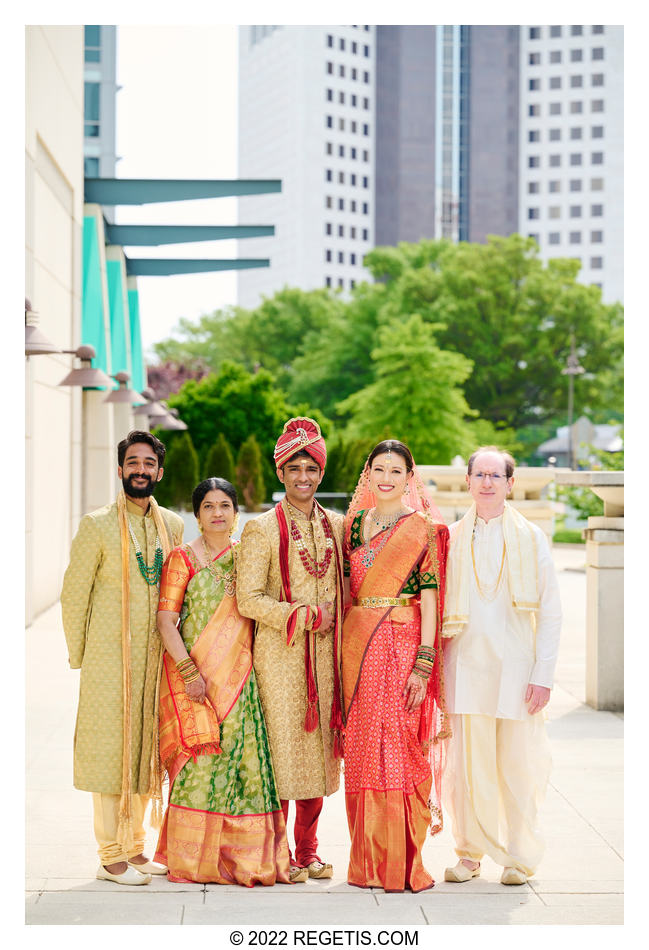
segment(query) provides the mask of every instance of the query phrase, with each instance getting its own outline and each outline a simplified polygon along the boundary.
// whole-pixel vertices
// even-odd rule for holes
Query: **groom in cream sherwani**
[[[485,853],[504,868],[500,883],[513,885],[522,884],[535,873],[545,848],[537,824],[537,814],[547,786],[552,761],[542,711],[549,701],[558,651],[561,617],[559,590],[547,540],[542,530],[523,517],[506,499],[514,483],[514,458],[490,445],[479,449],[469,459],[466,481],[474,502],[464,517],[449,528],[451,536],[443,627],[446,699],[452,727],[443,785],[444,803],[451,817],[459,864],[445,871],[445,881],[461,883],[480,875],[480,861]]]

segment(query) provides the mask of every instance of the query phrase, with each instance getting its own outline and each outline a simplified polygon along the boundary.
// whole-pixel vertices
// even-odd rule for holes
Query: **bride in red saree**
[[[351,844],[348,883],[362,887],[381,887],[388,891],[421,891],[435,884],[422,862],[421,851],[428,827],[434,835],[442,829],[441,784],[443,739],[448,733],[443,697],[441,629],[449,532],[427,494],[407,446],[395,440],[386,440],[375,447],[368,459],[345,520],[345,555],[351,601],[345,615],[342,643],[342,672],[345,714],[345,797]]]

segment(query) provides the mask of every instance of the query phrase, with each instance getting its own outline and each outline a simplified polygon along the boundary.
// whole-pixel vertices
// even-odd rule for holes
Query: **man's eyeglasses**
[[[507,476],[505,474],[493,473],[483,473],[479,472],[477,473],[472,473],[470,477],[474,478],[481,482],[484,478],[489,477],[493,482],[498,483],[502,480],[507,480]]]

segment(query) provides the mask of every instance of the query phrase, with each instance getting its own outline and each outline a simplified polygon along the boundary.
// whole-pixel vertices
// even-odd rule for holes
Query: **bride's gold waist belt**
[[[359,598],[352,599],[352,605],[358,607],[372,608],[393,607],[401,607],[414,606],[412,599],[407,597],[395,598],[375,596]]]

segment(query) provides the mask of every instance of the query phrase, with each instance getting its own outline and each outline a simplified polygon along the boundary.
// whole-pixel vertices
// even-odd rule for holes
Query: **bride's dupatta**
[[[159,723],[160,737],[160,756],[171,785],[188,760],[202,754],[221,753],[219,723],[225,720],[237,701],[252,669],[252,651],[253,621],[240,615],[237,608],[236,597],[225,595],[189,653],[206,683],[206,701],[202,704],[191,700],[186,694],[184,682],[168,652],[164,653],[160,691]]]

